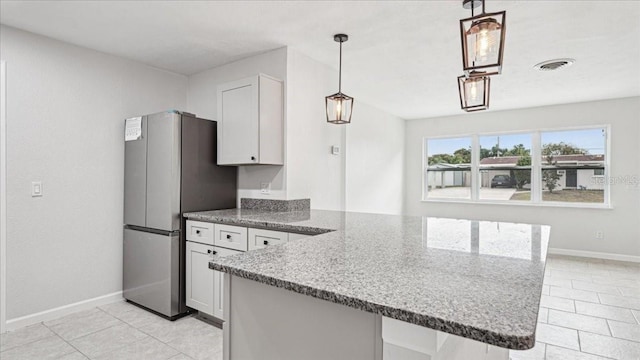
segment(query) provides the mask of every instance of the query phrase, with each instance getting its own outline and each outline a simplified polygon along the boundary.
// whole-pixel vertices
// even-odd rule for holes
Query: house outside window
[[[479,165],[480,181],[479,200],[500,200],[515,201],[530,200],[531,186],[531,152],[532,136],[529,132],[521,134],[510,134],[483,136],[479,136]]]
[[[597,171],[604,175],[606,160],[605,156],[606,144],[606,129],[601,128],[585,129],[541,132],[542,174],[541,178],[542,200],[552,202],[568,202],[605,203],[604,195],[605,185],[603,181],[593,181]]]

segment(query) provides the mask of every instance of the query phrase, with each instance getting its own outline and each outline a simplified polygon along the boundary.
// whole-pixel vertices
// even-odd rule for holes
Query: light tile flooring
[[[584,360],[619,359],[640,360],[640,264],[594,259],[550,255],[547,262],[536,337],[537,341],[536,346],[531,350],[510,352],[511,359]]]
[[[640,359],[640,264],[626,263],[594,259],[550,256],[547,265],[537,332],[537,345],[530,351],[511,351],[511,359],[584,360],[613,359]],[[19,359],[173,359],[222,359],[222,331],[193,317],[188,317],[170,322],[127,303],[121,302],[66,316],[56,320],[32,326],[1,336],[0,360]]]
[[[69,315],[59,319],[27,327],[1,336],[0,359],[4,360],[23,359],[35,360],[46,359],[100,359],[162,360],[166,359],[177,360],[191,359],[214,360],[222,359],[222,330],[191,316],[171,322],[128,303],[116,303]]]

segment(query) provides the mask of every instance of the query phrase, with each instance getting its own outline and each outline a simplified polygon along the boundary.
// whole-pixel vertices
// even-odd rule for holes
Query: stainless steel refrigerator
[[[123,295],[125,299],[169,318],[175,319],[187,311],[185,303],[185,241],[184,237],[185,221],[180,214],[185,212],[236,207],[237,167],[221,167],[216,164],[216,122],[197,118],[191,114],[175,111],[168,111],[125,120],[125,151],[123,275]]]

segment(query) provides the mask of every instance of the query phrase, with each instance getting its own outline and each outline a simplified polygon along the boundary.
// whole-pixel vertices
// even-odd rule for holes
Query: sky
[[[603,132],[603,129],[583,129],[579,130],[574,130],[547,132],[541,132],[541,144],[565,142],[587,150],[589,154],[604,154],[606,137]],[[428,157],[437,154],[453,154],[454,151],[461,148],[470,148],[471,144],[471,137],[455,138],[431,139],[428,140]],[[515,145],[522,144],[529,149],[531,148],[531,133],[526,133],[522,134],[506,134],[498,136],[481,136],[479,138],[481,147],[491,149],[497,142],[498,137],[500,141],[500,147],[510,149]]]

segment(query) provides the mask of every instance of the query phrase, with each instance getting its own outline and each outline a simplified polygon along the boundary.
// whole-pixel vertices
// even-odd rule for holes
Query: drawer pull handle
[[[263,243],[265,245],[269,245],[269,242],[266,240],[264,240]]]
[[[256,160],[256,157],[255,156],[251,156],[251,160],[254,161]]]
[[[196,230],[196,234],[199,235],[200,235],[201,231],[200,230]]]
[[[207,251],[208,254],[212,254],[212,250],[210,249],[208,250]]]
[[[231,235],[227,234],[226,237],[227,239],[231,239]]]
[[[212,254],[215,255],[217,254],[217,251],[213,250],[215,251],[212,251]]]

